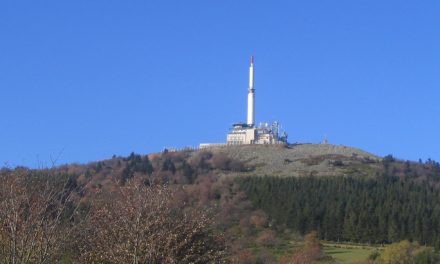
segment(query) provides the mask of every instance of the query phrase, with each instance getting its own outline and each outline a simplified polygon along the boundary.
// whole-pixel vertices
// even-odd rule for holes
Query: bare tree
[[[21,169],[19,170],[0,172],[0,258],[3,263],[13,264],[22,263],[54,263],[60,255],[60,253],[63,243],[68,236],[69,231],[66,211],[72,199],[71,182],[68,180],[62,181],[57,185],[54,180],[47,177],[49,175],[31,176],[28,170]],[[66,220],[65,224],[62,220]]]
[[[211,220],[204,211],[187,208],[181,203],[173,199],[176,192],[165,186],[147,186],[143,183],[133,179],[124,186],[120,186],[111,194],[103,193],[92,207],[90,217],[83,236],[80,248],[81,254],[81,262],[94,263],[222,263],[224,254],[224,242],[222,238],[211,233],[210,228]]]

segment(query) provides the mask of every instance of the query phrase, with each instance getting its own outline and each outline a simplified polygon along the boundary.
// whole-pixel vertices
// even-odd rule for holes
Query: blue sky
[[[205,142],[224,142],[230,124],[246,120],[246,108],[249,56],[255,54],[256,122],[279,120],[288,132],[291,142],[320,142],[326,133],[330,143],[355,146],[379,155],[393,154],[402,159],[440,159],[439,139],[440,127],[438,120],[440,112],[440,1],[430,1],[254,1],[243,0],[201,1],[111,1],[15,1],[0,1],[0,165],[48,166],[59,155],[58,164],[76,162],[82,163],[135,152],[144,154],[159,151],[165,147],[195,146]]]

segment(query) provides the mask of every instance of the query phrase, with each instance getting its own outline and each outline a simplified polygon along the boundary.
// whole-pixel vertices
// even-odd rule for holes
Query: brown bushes
[[[107,196],[94,206],[82,239],[86,241],[81,249],[81,257],[83,262],[90,263],[214,263],[222,262],[223,253],[223,237],[214,235],[209,232],[210,219],[204,211],[186,208],[179,202],[172,199],[176,192],[166,187],[158,186],[149,187],[132,181],[125,186],[121,187],[113,194],[111,199]]]

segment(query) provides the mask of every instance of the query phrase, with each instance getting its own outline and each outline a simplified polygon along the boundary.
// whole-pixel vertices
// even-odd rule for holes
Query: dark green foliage
[[[128,166],[124,168],[122,172],[121,178],[121,182],[119,183],[124,184],[125,184],[125,183],[128,179],[132,178],[134,174],[132,173],[134,173],[130,167]]]
[[[387,163],[391,163],[396,161],[392,154],[388,154],[390,155],[385,156],[382,161],[384,164]]]
[[[376,250],[375,250],[368,256],[368,260],[372,260],[373,261],[377,260],[380,256],[380,251]]]
[[[99,172],[102,170],[103,166],[104,163],[100,161],[101,162],[97,162],[96,165],[95,171],[98,173]]]
[[[440,262],[440,256],[431,248],[425,248],[419,252],[415,254],[414,259],[415,263],[418,264],[435,264]]]
[[[389,168],[391,163],[395,162],[395,158],[390,154],[386,156],[382,159],[382,162],[386,171],[388,171]]]
[[[211,168],[209,161],[213,156],[214,155],[210,152],[206,151],[198,153],[200,154],[195,165],[202,170],[210,170]]]
[[[438,248],[440,239],[440,191],[425,181],[417,183],[413,181],[396,177],[390,177],[381,176],[374,179],[365,179],[349,177],[302,177],[298,178],[260,177],[247,177],[239,179],[241,185],[256,207],[263,209],[275,222],[275,226],[291,228],[304,234],[313,230],[318,230],[321,239],[340,241],[340,240],[367,243],[388,243],[408,239],[435,246]]]
[[[174,164],[171,160],[170,158],[166,158],[162,165],[162,169],[160,170],[165,171],[170,171],[174,174],[176,171],[175,165]]]
[[[182,169],[184,177],[185,177],[187,183],[190,184],[194,183],[194,181],[196,177],[195,172],[191,166],[185,161],[183,161],[181,169]]]
[[[336,161],[332,162],[332,165],[339,167],[344,166],[344,163],[340,160],[334,160]]]
[[[151,175],[154,169],[148,157],[148,155],[142,156],[134,153],[130,153],[132,154],[127,158],[123,160],[127,162],[127,163],[125,168],[122,171],[121,180],[121,184],[123,184],[129,179],[133,177],[136,172],[143,174]]]

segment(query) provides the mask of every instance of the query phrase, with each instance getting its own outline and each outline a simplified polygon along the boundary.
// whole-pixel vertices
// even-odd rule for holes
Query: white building
[[[254,59],[252,55],[250,65],[249,78],[248,101],[247,124],[243,123],[238,123],[234,124],[230,131],[227,135],[227,145],[256,144],[274,144],[287,143],[287,134],[284,132],[281,136],[280,131],[280,127],[278,122],[274,122],[270,127],[267,123],[256,126],[255,123],[255,100],[254,77]]]
[[[227,145],[253,144],[276,144],[287,143],[287,133],[280,135],[279,130],[279,125],[276,121],[271,125],[265,124],[261,124],[257,127],[253,126],[249,126],[242,123],[234,124],[231,130],[227,135]]]

